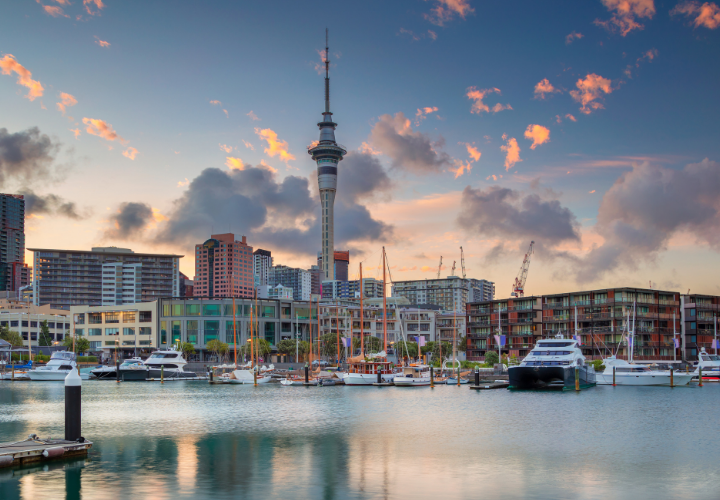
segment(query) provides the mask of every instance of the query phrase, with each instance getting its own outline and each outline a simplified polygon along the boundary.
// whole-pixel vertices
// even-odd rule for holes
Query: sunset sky
[[[394,280],[434,277],[442,254],[446,276],[464,248],[468,276],[496,281],[497,297],[506,298],[530,240],[537,242],[525,293],[536,294],[620,286],[647,286],[720,295],[720,7],[712,2],[661,0],[514,1],[421,0],[310,2],[122,2],[115,0],[9,0],[0,14],[0,180],[3,192],[28,194],[27,247],[80,249],[115,245],[138,251],[184,253],[180,269],[193,278],[192,248],[215,231],[246,235],[251,246],[271,250],[276,263],[308,268],[320,248],[316,168],[305,148],[317,138],[323,103],[322,61],[326,26],[330,31],[331,110],[338,125],[335,137],[350,152],[340,164],[336,210],[336,247],[351,250],[351,276],[361,259],[370,277],[380,272],[381,246],[386,246]]]

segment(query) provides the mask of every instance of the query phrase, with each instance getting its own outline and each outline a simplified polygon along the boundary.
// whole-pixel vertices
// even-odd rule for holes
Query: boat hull
[[[347,372],[343,378],[345,385],[351,385],[360,386],[358,385],[371,386],[377,382],[377,374],[348,373]],[[394,382],[394,373],[387,373],[385,374],[381,374],[381,380],[384,382]]]
[[[120,381],[144,381],[148,379],[149,370],[120,370]]]
[[[29,377],[31,381],[64,381],[69,372],[65,370],[45,370],[41,371],[32,371],[28,372]],[[88,380],[90,375],[86,373],[80,373],[81,380]]]
[[[167,379],[195,379],[199,377],[193,372],[188,372],[182,371],[175,369],[165,369],[163,375],[161,373],[161,369],[149,369],[147,372],[147,379],[160,379],[162,375],[162,378]]]
[[[616,372],[615,377],[615,381],[616,385],[625,386],[670,386],[670,375],[663,373],[658,374],[630,373],[623,373],[621,374]],[[673,385],[679,386],[686,385],[694,378],[692,374],[675,373],[673,376]],[[613,385],[613,376],[611,372],[597,374],[597,385]]]
[[[115,367],[111,370],[106,370],[100,369],[92,370],[91,373],[96,379],[101,380],[116,380],[117,374]]]
[[[514,389],[574,389],[575,385],[575,366],[513,366],[508,369],[509,381],[509,388]],[[595,371],[585,366],[583,366],[578,369],[581,387],[591,386],[596,384],[596,376]]]
[[[14,374],[14,378],[12,372],[7,372],[2,374],[1,379],[4,380],[30,380],[30,378],[27,373],[28,372],[15,372]]]
[[[393,382],[397,386],[402,386],[406,387],[415,386],[430,386],[430,377],[413,377],[395,376]]]

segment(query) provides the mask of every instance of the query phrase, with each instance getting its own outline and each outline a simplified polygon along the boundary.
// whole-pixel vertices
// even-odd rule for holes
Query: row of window
[[[152,322],[152,311],[110,311],[106,312],[101,312],[87,313],[87,324],[107,324],[120,323],[122,319],[122,323],[148,322]],[[76,325],[83,325],[86,321],[86,313],[80,313],[75,315],[75,321]]]
[[[138,327],[137,329],[133,327],[124,327],[121,333],[125,336],[134,336],[136,332],[140,335],[151,335],[153,330],[149,327]],[[87,336],[99,336],[103,335],[103,328],[87,328]],[[120,328],[104,328],[104,335],[120,335]],[[84,329],[76,329],[76,334],[82,336],[84,335]]]
[[[195,316],[233,316],[233,308],[232,304],[183,304],[176,304],[164,303],[162,314],[164,317]],[[276,318],[275,306],[258,305],[258,306],[247,304],[236,304],[235,309],[235,316],[242,316],[249,317],[252,309],[252,315],[268,318]]]
[[[67,323],[57,323],[48,321],[48,327],[54,329],[70,329],[71,324]],[[39,328],[40,324],[36,321],[22,321],[22,327],[27,328]],[[19,320],[14,321],[0,321],[0,325],[10,327],[19,327]]]

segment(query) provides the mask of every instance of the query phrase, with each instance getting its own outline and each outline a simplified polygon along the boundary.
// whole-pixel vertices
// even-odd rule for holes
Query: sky
[[[245,235],[250,246],[271,250],[276,263],[307,268],[316,262],[320,239],[316,167],[305,149],[318,138],[323,102],[325,28],[329,28],[330,93],[337,140],[349,151],[339,166],[335,225],[336,249],[351,250],[351,278],[363,261],[364,276],[381,277],[381,248],[385,246],[393,281],[436,277],[442,256],[442,275],[462,275],[460,247],[464,250],[466,275],[496,282],[496,297],[507,298],[531,240],[535,242],[525,294],[542,294],[611,287],[635,286],[720,295],[720,92],[720,8],[715,2],[644,0],[537,1],[423,0],[308,2],[121,2],[114,0],[12,0],[4,3],[0,20],[0,181],[2,192],[26,195],[26,247],[88,249],[93,246],[120,246],[139,251],[181,254],[181,270],[193,278],[193,247],[218,232]]]

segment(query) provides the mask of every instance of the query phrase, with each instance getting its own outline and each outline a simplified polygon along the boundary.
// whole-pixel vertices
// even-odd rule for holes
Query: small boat
[[[254,369],[241,369],[232,371],[232,377],[230,377],[231,383],[244,384],[255,384],[255,379],[254,374],[256,370]],[[273,378],[269,375],[258,373],[257,378],[257,383],[260,384],[269,383]]]
[[[32,359],[25,364],[23,365],[15,365],[14,368],[11,364],[3,365],[7,368],[10,367],[10,369],[0,374],[0,380],[31,380],[27,372],[31,369],[33,364]]]
[[[74,352],[64,351],[56,351],[51,356],[51,358],[45,366],[40,367],[27,371],[31,381],[64,381],[69,371],[78,369],[75,361],[76,357]],[[81,372],[79,374],[82,380],[89,380],[89,373]]]
[[[447,385],[457,385],[458,382],[457,377],[449,377],[446,382]],[[460,384],[468,384],[469,380],[466,378],[460,377]]]
[[[621,386],[670,386],[670,370],[658,370],[646,365],[631,363],[621,359],[612,356],[604,360],[605,370],[601,373],[597,373],[597,385],[613,385],[613,368],[615,368],[615,384]],[[673,385],[687,385],[693,377],[693,373],[684,373],[675,371],[673,374]]]
[[[699,369],[702,368],[702,378],[704,382],[720,382],[720,356],[707,353],[705,348],[702,347],[698,357],[697,369],[693,376],[699,376]]]
[[[116,366],[112,365],[108,365],[92,369],[90,372],[91,373],[91,377],[100,380],[105,380],[109,379],[116,380],[117,376],[116,370]]]
[[[304,380],[303,379],[291,378],[285,378],[280,381],[281,385],[286,386],[300,386],[304,384]]]
[[[396,386],[430,386],[430,368],[428,365],[416,364],[412,364],[408,366],[400,368],[394,377],[393,382]]]
[[[387,359],[385,351],[375,354],[361,355],[348,359],[348,372],[343,375],[342,379],[346,385],[363,385],[370,386],[378,381],[377,375],[379,371],[382,382],[393,382],[394,374],[390,366],[391,364]]]
[[[585,364],[585,360],[577,340],[564,338],[560,334],[553,339],[541,339],[518,366],[512,366],[508,367],[509,383],[510,389],[573,389],[575,385],[575,374],[577,369],[581,388],[593,386],[596,382],[596,375],[593,366]]]

